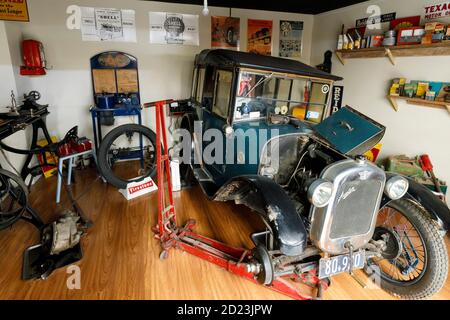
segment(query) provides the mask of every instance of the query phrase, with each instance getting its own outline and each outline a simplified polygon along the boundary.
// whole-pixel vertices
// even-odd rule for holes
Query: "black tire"
[[[146,173],[146,174],[135,179],[125,180],[115,175],[108,162],[108,153],[114,141],[119,137],[127,132],[129,132],[141,134],[148,139],[156,149],[156,135],[150,128],[137,124],[127,124],[118,127],[109,132],[103,139],[98,152],[98,169],[107,182],[119,189],[125,189],[128,183],[141,181],[149,176],[153,178],[156,174],[156,164],[152,170]],[[160,150],[163,150],[162,146]]]
[[[0,190],[0,194],[2,201],[6,201],[6,192],[10,192],[15,190],[3,190],[6,184],[8,189],[11,187],[10,182],[11,180],[17,185],[17,189],[20,193],[20,198],[16,200],[19,204],[19,207],[13,210],[5,212],[0,211],[0,230],[6,229],[12,225],[20,219],[25,211],[28,200],[28,189],[25,184],[22,178],[13,173],[3,169],[0,169],[0,176],[2,189]]]
[[[422,207],[413,202],[403,199],[391,202],[388,206],[402,214],[414,227],[421,238],[426,255],[424,273],[413,281],[402,283],[381,275],[379,271],[381,288],[394,295],[403,299],[410,299],[415,300],[429,298],[441,290],[446,281],[448,273],[448,255],[444,239],[437,224]]]

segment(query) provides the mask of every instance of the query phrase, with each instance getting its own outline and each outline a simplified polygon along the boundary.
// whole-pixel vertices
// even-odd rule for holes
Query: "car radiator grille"
[[[370,229],[374,214],[378,214],[376,209],[379,191],[383,186],[381,182],[372,180],[367,180],[363,181],[352,181],[344,183],[338,190],[332,222],[330,232],[330,239],[337,239],[352,236],[366,234]]]

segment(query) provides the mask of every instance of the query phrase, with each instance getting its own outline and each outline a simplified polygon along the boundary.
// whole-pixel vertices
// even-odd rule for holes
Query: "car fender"
[[[418,203],[421,206],[427,211],[434,220],[438,221],[445,230],[448,230],[450,226],[450,211],[449,207],[427,188],[410,178],[404,177],[408,179],[409,185],[408,191],[404,197]],[[384,195],[381,206],[382,208],[392,201],[392,200],[385,196]],[[386,172],[387,180],[397,175],[392,173]]]
[[[233,200],[238,204],[242,204],[257,212],[266,224],[271,230],[275,240],[276,240],[275,247],[280,250],[283,254],[290,256],[295,256],[299,255],[304,251],[307,241],[307,234],[305,226],[300,216],[297,212],[294,204],[285,191],[276,183],[272,180],[268,178],[256,175],[234,177],[219,189],[212,198],[214,201],[226,201]]]

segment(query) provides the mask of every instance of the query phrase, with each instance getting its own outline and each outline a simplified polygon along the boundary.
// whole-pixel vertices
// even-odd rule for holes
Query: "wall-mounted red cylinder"
[[[21,67],[20,71],[21,75],[43,75],[47,74],[45,70],[46,64],[45,56],[43,46],[41,42],[34,40],[24,40],[22,43],[22,51],[24,66]]]

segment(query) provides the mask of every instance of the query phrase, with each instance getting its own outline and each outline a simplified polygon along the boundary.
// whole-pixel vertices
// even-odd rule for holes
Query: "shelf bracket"
[[[341,63],[343,65],[345,65],[345,59],[343,57],[341,52],[336,52],[336,55],[338,59]]]
[[[450,113],[450,104],[445,105],[446,108],[449,113]]]
[[[388,98],[392,106],[397,113],[399,109],[398,104],[396,99],[391,96],[386,97]]]
[[[385,53],[389,59],[391,63],[391,64],[395,66],[396,62],[391,50],[389,48],[385,48]]]

